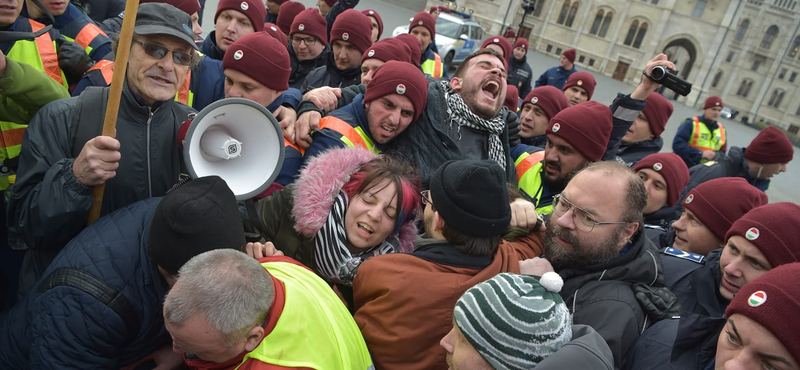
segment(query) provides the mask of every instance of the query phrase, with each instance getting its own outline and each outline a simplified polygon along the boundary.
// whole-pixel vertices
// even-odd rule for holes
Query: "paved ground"
[[[800,156],[796,147],[795,160],[788,165],[788,172],[774,177],[767,193],[771,202],[787,201],[800,202]],[[407,25],[416,12],[385,2],[377,0],[362,0],[356,9],[375,9],[382,17],[384,24],[384,30],[383,35],[389,37],[396,26]],[[610,104],[618,92],[630,93],[634,87],[606,76],[596,75],[598,86],[595,91],[593,99],[603,103]],[[665,146],[664,151],[671,151],[671,142],[680,123],[686,118],[701,113],[695,109],[687,107],[681,103],[673,102],[675,109],[662,136],[665,140]],[[759,132],[755,129],[738,122],[722,119],[728,131],[729,146],[746,146]],[[528,57],[528,62],[532,67],[534,79],[550,67],[557,65],[558,60],[554,57],[537,52],[529,52]],[[203,22],[205,34],[213,30],[213,16],[218,0],[207,0]],[[316,7],[316,0],[298,0],[308,7]]]

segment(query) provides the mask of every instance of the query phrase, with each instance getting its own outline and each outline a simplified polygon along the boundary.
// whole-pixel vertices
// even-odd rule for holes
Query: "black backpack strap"
[[[92,86],[85,89],[80,95],[78,106],[77,113],[71,127],[70,134],[71,151],[73,158],[78,156],[86,143],[93,138],[102,134],[102,129],[106,107],[108,99],[108,87],[102,87]],[[100,104],[94,104],[94,102],[100,102]]]
[[[133,338],[138,334],[137,315],[131,304],[125,296],[105,282],[90,274],[80,270],[69,268],[61,268],[54,271],[47,276],[39,285],[37,291],[40,294],[57,287],[71,287],[90,295],[107,306],[120,316],[126,327],[128,332],[128,338]]]

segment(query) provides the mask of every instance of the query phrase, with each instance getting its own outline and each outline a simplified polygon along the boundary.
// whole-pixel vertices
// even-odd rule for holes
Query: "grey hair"
[[[178,274],[178,280],[166,297],[164,305],[165,320],[174,326],[181,326],[188,320],[198,314],[204,315],[209,325],[226,337],[226,347],[240,342],[251,328],[263,322],[274,300],[274,287],[271,277],[256,260],[241,252],[230,249],[219,249],[206,252],[194,257],[182,266]]]
[[[644,184],[640,177],[625,165],[615,161],[603,161],[591,163],[580,172],[601,172],[606,176],[627,178],[627,189],[625,197],[625,202],[622,217],[622,221],[629,222],[634,222],[639,224],[639,230],[642,230],[644,219],[643,212],[647,202],[647,192]]]

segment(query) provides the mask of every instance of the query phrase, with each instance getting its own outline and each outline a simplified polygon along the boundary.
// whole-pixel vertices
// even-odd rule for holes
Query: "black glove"
[[[521,137],[520,136],[520,132],[521,130],[519,120],[515,112],[507,111],[505,119],[508,127],[509,133],[509,146],[512,148],[520,144]]]
[[[653,287],[640,283],[635,283],[632,287],[634,293],[637,300],[653,323],[665,319],[669,319],[673,317],[680,316],[681,312],[681,307],[675,295],[667,287]]]
[[[65,40],[57,39],[58,48],[57,52],[58,54],[59,66],[67,78],[69,83],[73,84],[78,82],[84,74],[87,71],[95,64],[86,53],[82,46],[75,42],[70,42]]]

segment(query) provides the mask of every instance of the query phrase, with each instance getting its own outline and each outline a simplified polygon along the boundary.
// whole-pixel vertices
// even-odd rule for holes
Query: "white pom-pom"
[[[547,272],[542,275],[539,282],[546,290],[556,293],[559,293],[563,286],[564,282],[560,275],[554,272]]]

